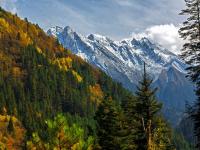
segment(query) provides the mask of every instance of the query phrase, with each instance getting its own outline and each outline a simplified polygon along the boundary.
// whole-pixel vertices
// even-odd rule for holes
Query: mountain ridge
[[[152,41],[145,37],[139,40],[134,38],[130,39],[126,39],[119,41],[115,41],[107,37],[96,34],[89,34],[88,36],[84,36],[76,32],[68,26],[64,28],[57,27],[57,30],[52,28],[47,31],[47,34],[51,36],[57,37],[60,43],[66,48],[71,49],[73,53],[79,56],[91,64],[96,66],[105,72],[115,80],[122,83],[124,87],[125,87],[133,92],[135,89],[138,81],[141,77],[142,73],[142,66],[145,61],[147,65],[147,70],[153,79],[154,81],[154,86],[159,88],[158,94],[158,98],[164,103],[165,107],[165,115],[169,117],[168,119],[175,124],[179,119],[184,110],[186,101],[192,102],[195,98],[195,95],[193,91],[193,85],[185,78],[186,73],[185,69],[187,66],[178,56],[160,45]],[[176,115],[172,115],[172,119],[169,114],[175,110]]]

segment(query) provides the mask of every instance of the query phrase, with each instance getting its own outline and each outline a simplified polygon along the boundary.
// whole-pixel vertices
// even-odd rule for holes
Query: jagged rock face
[[[137,84],[140,79],[143,72],[143,62],[146,62],[147,66],[147,72],[150,74],[154,81],[153,85],[159,89],[157,94],[158,98],[163,102],[164,106],[164,112],[170,121],[175,125],[178,121],[185,107],[185,100],[190,102],[195,99],[194,88],[192,84],[188,80],[185,76],[186,74],[185,69],[187,66],[177,56],[168,50],[157,44],[145,38],[139,40],[133,39],[127,39],[120,41],[114,41],[106,37],[94,34],[90,34],[89,36],[83,36],[77,33],[67,26],[63,29],[59,27],[52,28],[47,32],[49,35],[57,37],[61,44],[66,48],[71,49],[73,53],[81,57],[88,62],[100,68],[117,81],[122,83],[124,87],[134,92]]]

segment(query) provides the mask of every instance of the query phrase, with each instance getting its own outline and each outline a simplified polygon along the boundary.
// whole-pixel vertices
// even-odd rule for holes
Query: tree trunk
[[[151,127],[151,120],[148,121],[147,130],[146,128],[147,132],[147,150],[153,150],[152,142],[152,138]]]

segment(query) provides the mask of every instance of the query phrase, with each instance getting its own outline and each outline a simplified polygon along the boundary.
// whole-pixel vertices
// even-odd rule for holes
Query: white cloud
[[[6,10],[12,12],[12,13],[16,13],[17,11],[17,7],[16,6],[17,0],[0,0],[0,6]]]
[[[180,37],[178,33],[178,31],[179,27],[177,27],[172,24],[168,24],[164,25],[158,25],[147,28],[144,32],[140,33],[134,33],[132,34],[134,38],[139,39],[143,37],[146,37],[153,41],[158,43],[168,49],[174,53],[179,54],[181,49],[184,42]]]
[[[114,0],[114,3],[115,1],[118,5],[123,6],[132,6],[134,4],[129,0]]]

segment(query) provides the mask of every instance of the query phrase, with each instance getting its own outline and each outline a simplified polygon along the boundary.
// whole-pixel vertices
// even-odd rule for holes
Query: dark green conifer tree
[[[136,148],[137,131],[137,127],[139,126],[138,121],[136,118],[136,101],[135,97],[129,96],[126,97],[126,98],[122,100],[122,104],[121,105],[123,110],[124,116],[123,128],[124,138],[124,148],[128,150],[135,150]]]
[[[111,98],[110,97],[103,100],[103,101],[98,108],[97,112],[96,113],[95,119],[97,122],[97,132],[98,142],[102,150],[121,150],[122,148],[122,143],[121,138],[122,140],[121,134],[122,126],[122,122],[120,118],[121,115],[120,114],[121,112],[119,108]]]
[[[181,36],[186,42],[183,46],[182,53],[182,57],[185,61],[190,67],[187,68],[188,72],[188,77],[190,77],[191,81],[195,83],[196,85],[196,90],[197,100],[195,104],[190,111],[190,115],[194,122],[194,134],[196,135],[197,139],[197,148],[200,148],[200,0],[185,0],[186,8],[179,14],[188,16],[187,20],[183,22],[183,26],[180,28],[179,32]]]
[[[21,38],[20,32],[18,32],[16,38],[16,40],[20,40]]]
[[[146,71],[145,62],[144,65],[144,72],[142,80],[139,82],[139,86],[137,88],[136,94],[137,98],[137,102],[136,106],[137,112],[137,117],[139,120],[140,124],[138,127],[137,135],[138,135],[137,143],[138,147],[139,150],[152,150],[153,144],[153,132],[152,134],[153,126],[154,122],[153,122],[156,115],[161,109],[161,104],[157,101],[155,97],[156,91],[157,90],[156,88],[152,89],[152,84],[153,80],[147,75]]]
[[[7,128],[8,133],[14,133],[15,128],[14,130],[13,120],[12,117],[10,117],[9,122]]]

